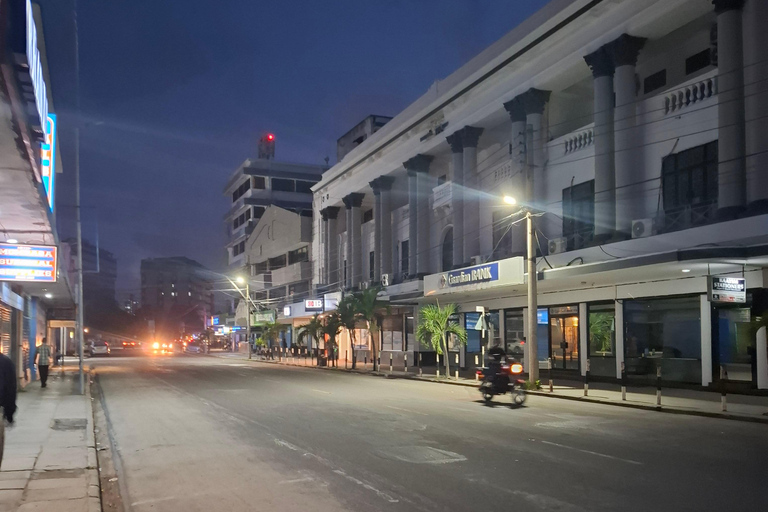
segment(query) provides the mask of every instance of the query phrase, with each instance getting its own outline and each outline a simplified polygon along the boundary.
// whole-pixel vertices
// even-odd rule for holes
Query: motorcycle
[[[520,406],[525,402],[527,395],[523,387],[525,380],[518,378],[523,372],[523,368],[522,364],[515,362],[504,362],[488,365],[490,366],[477,369],[477,374],[481,380],[479,390],[487,404],[491,402],[494,396],[510,393],[514,405]]]

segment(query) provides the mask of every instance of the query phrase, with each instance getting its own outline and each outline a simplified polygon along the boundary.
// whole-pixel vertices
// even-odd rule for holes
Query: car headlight
[[[158,342],[154,342],[153,344],[153,348],[155,349],[159,349],[160,348],[160,344]]]

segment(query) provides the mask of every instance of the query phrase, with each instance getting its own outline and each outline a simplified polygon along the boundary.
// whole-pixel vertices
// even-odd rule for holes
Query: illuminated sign
[[[291,315],[292,309],[291,311],[291,306],[287,305],[283,307],[283,316],[286,317],[290,317]]]
[[[746,279],[742,278],[722,277],[710,276],[708,284],[709,292],[709,301],[716,303],[746,303]]]
[[[275,322],[275,310],[268,310],[266,311],[252,312],[251,317],[251,325],[258,325],[266,323],[271,323]]]
[[[34,92],[37,111],[40,119],[40,126],[45,128],[48,115],[48,102],[45,81],[44,81],[42,64],[37,42],[37,35],[31,0],[26,0],[26,17],[27,33],[26,50],[28,66]]]
[[[304,306],[306,311],[323,311],[323,299],[306,299],[304,302]]]
[[[0,243],[0,280],[7,281],[46,282],[56,282],[57,257],[57,248],[53,246],[36,246]]]
[[[468,268],[445,273],[440,281],[440,288],[460,286],[482,282],[495,281],[499,279],[498,262],[495,262],[487,264]]]
[[[56,170],[55,167],[57,134],[56,133],[56,114],[49,113],[47,116],[47,121],[44,126],[44,132],[45,140],[41,147],[41,175],[50,210],[53,210],[54,203],[55,177]]]
[[[211,319],[211,325],[219,325],[219,321],[220,321],[218,316],[212,316]]]

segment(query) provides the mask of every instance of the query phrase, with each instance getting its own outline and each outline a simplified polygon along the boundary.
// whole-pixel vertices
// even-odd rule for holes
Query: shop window
[[[718,193],[718,151],[717,140],[712,142],[670,155],[664,158],[662,162],[662,191],[664,210],[666,217],[666,229],[671,229],[706,223],[713,214],[716,206]],[[680,212],[686,213],[684,217],[679,216]]]
[[[409,242],[410,241],[406,240],[401,242],[400,266],[403,277],[409,275]]]
[[[308,247],[303,247],[293,251],[288,252],[288,265],[292,264],[309,261]]]
[[[273,191],[295,192],[295,182],[289,179],[273,178],[271,180],[271,187]]]
[[[515,311],[505,311],[505,332],[504,334],[505,350],[509,356],[516,358],[522,358],[524,355],[525,335],[524,330],[523,310],[517,310]]]
[[[468,312],[464,314],[465,328],[467,332],[467,342],[466,349],[467,353],[479,353],[481,350],[481,330],[477,329],[478,325],[481,324],[481,313],[475,312]],[[451,336],[451,344],[449,344],[449,350],[458,350],[460,347],[455,341],[453,336]],[[454,321],[458,322],[458,318],[456,318]]]
[[[657,90],[665,86],[667,78],[666,75],[666,68],[645,78],[643,84],[643,93],[646,94]]]
[[[364,212],[362,218],[362,223],[364,224],[373,220],[373,209],[369,209]]]
[[[382,328],[381,332],[382,338],[382,351],[401,351],[403,348],[403,326],[404,324],[402,315],[386,315],[382,321]]]
[[[708,48],[685,59],[685,71],[686,75],[692,74],[711,65],[711,56],[710,49]]]
[[[447,230],[442,243],[441,259],[442,265],[442,271],[447,271],[451,269],[453,265],[453,229],[452,227]]]
[[[595,375],[611,377],[616,377],[615,344],[615,306],[612,302],[608,304],[588,304],[588,348],[590,363],[590,372]]]
[[[500,313],[497,309],[496,311],[492,311],[486,315],[487,325],[487,329],[488,339],[491,345],[501,342],[501,334],[499,326],[500,317]]]
[[[657,366],[662,366],[662,380],[695,383],[701,383],[701,339],[700,300],[699,296],[624,301],[625,334],[624,338],[625,366],[628,375],[645,376],[651,379],[655,378]]]
[[[595,199],[594,180],[590,180],[564,189],[562,193],[563,201],[563,235],[567,240],[567,249],[571,250],[584,247],[592,240],[594,233],[594,203]]]
[[[296,180],[295,185],[295,190],[297,193],[312,194],[311,188],[314,184],[314,182],[298,180]]]

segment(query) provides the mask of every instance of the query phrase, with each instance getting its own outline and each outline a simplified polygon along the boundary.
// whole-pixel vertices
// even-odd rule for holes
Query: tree
[[[313,339],[318,341],[323,339],[323,331],[324,327],[321,319],[320,319],[316,313],[307,323],[300,326],[297,337],[297,343],[302,344],[309,345],[308,340]]]
[[[448,335],[454,335],[461,345],[467,344],[467,334],[466,329],[457,323],[451,320],[451,316],[458,312],[458,307],[454,304],[449,303],[441,308],[439,304],[435,305],[427,305],[422,307],[419,312],[419,323],[416,334],[418,340],[423,343],[430,345],[434,348],[437,354],[444,354],[445,368],[446,376],[450,376],[450,359],[448,356]]]
[[[331,351],[329,356],[333,362],[337,359],[334,356],[337,345],[336,337],[341,332],[343,325],[340,316],[337,312],[333,312],[326,317],[323,326],[323,334],[327,336],[328,340],[327,344]]]
[[[356,326],[359,318],[355,296],[350,294],[351,295],[346,295],[338,302],[336,313],[342,327],[347,330],[350,334],[352,345],[351,349],[352,353],[352,369],[356,369],[356,355],[355,351],[356,339]]]
[[[379,330],[379,325],[381,321],[383,311],[389,312],[389,304],[379,299],[378,295],[382,289],[381,287],[372,287],[353,294],[354,302],[359,319],[365,322],[371,337],[372,355],[374,370],[378,370],[377,343],[375,335]]]
[[[270,348],[276,340],[280,333],[285,330],[285,326],[277,322],[268,322],[262,327],[262,331],[261,338],[269,344]]]

